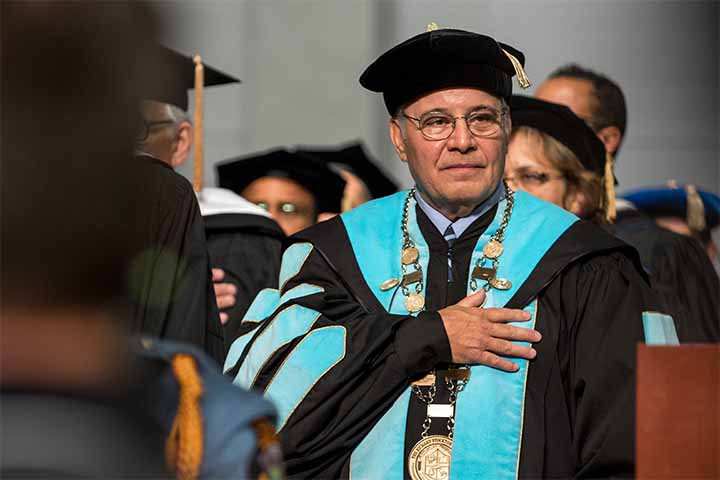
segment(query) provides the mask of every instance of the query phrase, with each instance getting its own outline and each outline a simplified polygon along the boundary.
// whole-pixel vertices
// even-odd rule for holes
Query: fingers
[[[468,307],[480,307],[484,302],[486,297],[486,293],[482,288],[481,290],[470,295],[464,298],[457,303],[457,306]]]
[[[224,325],[228,323],[229,317],[227,313],[221,312],[220,315],[220,319],[221,325]]]
[[[237,289],[234,284],[228,283],[216,283],[213,285],[215,293],[217,305],[219,309],[224,309],[229,308],[235,305],[236,301],[236,297]]]
[[[522,328],[509,325],[495,324],[488,329],[488,333],[493,337],[499,339],[518,341],[522,341],[530,343],[537,343],[542,339],[542,335],[538,331],[530,329]]]
[[[529,320],[531,316],[528,312],[519,309],[497,308],[490,308],[482,310],[482,314],[487,321],[500,323],[509,322],[521,322]]]
[[[221,269],[217,268],[213,268],[211,269],[212,275],[212,281],[215,282],[219,282],[223,280],[225,275],[224,271]]]
[[[536,350],[530,347],[519,345],[506,340],[498,339],[491,339],[488,343],[487,350],[506,357],[513,357],[531,360],[535,358],[537,354]]]
[[[504,371],[509,372],[514,372],[519,370],[519,365],[510,361],[500,357],[488,351],[486,351],[481,354],[479,359],[478,364],[484,365]]]

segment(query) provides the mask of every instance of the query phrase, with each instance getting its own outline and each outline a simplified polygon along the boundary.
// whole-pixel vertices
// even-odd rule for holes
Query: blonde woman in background
[[[529,97],[514,95],[510,101],[511,115],[513,127],[505,167],[505,180],[513,189],[525,191],[537,197],[562,207],[581,218],[599,224],[606,223],[610,201],[607,195],[613,195],[613,179],[610,171],[609,189],[605,181],[606,157],[604,146],[591,129],[567,107]]]

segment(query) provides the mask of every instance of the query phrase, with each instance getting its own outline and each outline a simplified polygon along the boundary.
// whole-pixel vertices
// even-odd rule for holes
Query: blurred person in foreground
[[[507,108],[514,76],[526,87],[523,52],[482,34],[434,26],[380,55],[359,78],[365,88],[382,94],[389,115],[388,132],[399,158],[408,165],[416,187],[365,204],[296,234],[283,255],[278,291],[265,291],[255,299],[245,319],[255,328],[234,342],[224,368],[240,386],[258,389],[277,404],[289,475],[306,478],[389,478],[393,479],[591,477],[633,475],[635,345],[639,342],[676,343],[672,318],[661,313],[633,250],[593,225],[554,205],[508,187],[502,179],[512,120]]]
[[[684,342],[720,342],[720,329],[717,321],[720,311],[719,279],[701,244],[697,240],[689,238],[659,227],[654,220],[636,209],[630,203],[621,201],[608,203],[607,211],[610,222],[608,228],[613,234],[638,250],[644,268],[650,277],[653,288],[665,301],[674,319],[679,339]],[[625,97],[619,85],[606,76],[577,65],[573,64],[556,69],[537,89],[535,95],[539,99],[567,106],[588,124],[604,144],[607,153],[615,163],[626,133],[627,115]]]
[[[4,478],[278,478],[282,473],[273,431],[274,410],[269,403],[230,384],[208,357],[194,347],[146,338],[130,341],[132,307],[127,302],[128,270],[147,239],[139,226],[150,198],[143,170],[132,164],[132,147],[137,124],[138,85],[163,80],[163,72],[154,71],[154,63],[137,50],[156,27],[152,14],[140,3],[99,5],[91,3],[3,2],[2,7],[3,123],[2,227],[0,231],[2,254],[2,333],[0,340],[1,425],[0,475]]]
[[[128,477],[165,475],[162,430],[152,425],[129,397],[139,383],[130,373],[132,362],[128,352],[123,298],[128,264],[141,247],[129,227],[143,210],[135,188],[139,176],[130,167],[133,126],[138,123],[133,94],[143,67],[150,67],[131,47],[142,40],[145,19],[142,8],[116,4],[96,8],[83,3],[2,2],[3,31],[2,54],[3,76],[2,278],[2,476],[77,477]]]

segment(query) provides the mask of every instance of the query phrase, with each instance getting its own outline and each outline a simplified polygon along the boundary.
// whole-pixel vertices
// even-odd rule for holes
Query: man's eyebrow
[[[502,107],[497,107],[493,105],[483,104],[472,106],[465,110],[466,114],[469,113],[479,111],[501,111]],[[445,108],[436,107],[428,110],[421,113],[420,117],[430,114],[435,113],[441,113],[450,115],[450,112]]]

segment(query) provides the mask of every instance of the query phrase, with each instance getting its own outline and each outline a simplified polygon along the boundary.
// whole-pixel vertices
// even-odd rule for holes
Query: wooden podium
[[[720,344],[661,346],[638,345],[637,364],[636,474],[638,479],[720,479]]]

